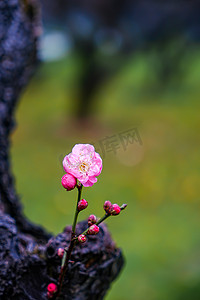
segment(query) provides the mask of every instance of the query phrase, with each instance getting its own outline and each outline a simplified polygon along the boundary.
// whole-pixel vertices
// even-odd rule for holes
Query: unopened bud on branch
[[[110,211],[112,204],[111,202],[107,200],[108,201],[105,201],[104,205],[104,209],[106,213],[110,213]]]
[[[57,253],[57,254],[61,259],[63,257],[64,253],[64,249],[62,248],[58,248]]]
[[[82,234],[78,236],[78,241],[81,243],[85,243],[86,241],[86,236]]]
[[[61,180],[62,186],[68,191],[69,191],[73,190],[76,186],[77,182],[76,178],[72,175],[67,173],[67,174],[64,175]]]
[[[89,235],[93,235],[98,234],[99,230],[99,227],[98,226],[94,224],[95,225],[91,225],[88,230],[87,232]]]
[[[78,204],[78,211],[80,211],[86,209],[88,205],[88,202],[84,199],[83,199],[79,201]]]
[[[88,218],[88,226],[90,226],[96,223],[97,221],[97,217],[94,215],[90,215]]]
[[[48,290],[47,294],[48,298],[52,298],[55,293],[56,293],[58,289],[57,290],[57,285],[53,283],[50,283],[47,288],[47,292]]]
[[[118,215],[120,213],[121,209],[118,204],[113,204],[111,207],[111,215]]]

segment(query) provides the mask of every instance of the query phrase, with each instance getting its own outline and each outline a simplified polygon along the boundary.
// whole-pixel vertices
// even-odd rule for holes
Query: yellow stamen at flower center
[[[79,167],[80,172],[86,173],[89,169],[89,165],[87,163],[83,162]]]

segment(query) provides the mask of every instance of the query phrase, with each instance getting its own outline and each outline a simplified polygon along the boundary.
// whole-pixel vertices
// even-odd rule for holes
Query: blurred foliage
[[[85,219],[91,212],[100,217],[103,213],[102,204],[108,199],[115,203],[128,203],[128,207],[122,214],[107,221],[108,226],[117,245],[123,249],[126,260],[126,265],[121,275],[105,299],[112,300],[154,300],[192,300],[200,299],[200,268],[200,246],[199,227],[200,223],[199,184],[200,180],[199,139],[200,121],[199,117],[200,67],[199,50],[195,47],[192,52],[188,52],[183,63],[185,74],[180,86],[173,80],[164,92],[158,92],[156,88],[157,83],[152,62],[155,54],[135,53],[117,74],[104,84],[96,96],[96,113],[86,127],[77,123],[72,114],[72,109],[76,104],[76,75],[80,62],[74,54],[60,61],[43,64],[26,90],[19,105],[17,112],[18,127],[12,138],[13,145],[11,153],[18,192],[21,196],[26,214],[34,222],[42,224],[54,233],[60,232],[66,225],[71,223],[76,199],[76,191],[66,193],[61,186],[60,179],[64,172],[62,168],[62,159],[76,143],[97,143],[103,138],[137,126],[143,142],[142,146],[136,143],[128,145],[126,152],[121,147],[114,156],[112,152],[107,152],[103,161],[103,171],[94,187],[83,189],[83,195],[89,202],[89,208],[80,214],[80,219]]]

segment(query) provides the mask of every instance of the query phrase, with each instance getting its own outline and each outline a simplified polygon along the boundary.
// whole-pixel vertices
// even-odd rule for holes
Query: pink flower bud
[[[61,180],[62,186],[68,191],[69,191],[73,190],[76,186],[77,182],[76,178],[72,175],[67,173],[67,174],[64,175]]]
[[[80,211],[86,209],[88,205],[88,202],[84,199],[83,199],[79,201],[78,204],[78,211]]]
[[[88,226],[90,226],[96,223],[97,221],[97,217],[94,215],[90,215],[88,218]]]
[[[82,234],[78,236],[78,241],[81,243],[85,243],[86,241],[86,236]]]
[[[95,225],[91,225],[88,230],[87,232],[89,235],[93,235],[98,234],[99,230],[99,227],[98,226],[94,224]]]
[[[108,201],[105,201],[104,205],[104,209],[106,213],[110,213],[111,206],[112,206],[111,202],[107,200]]]
[[[62,248],[58,248],[57,253],[57,254],[61,259],[63,257],[64,253],[64,249]]]
[[[121,209],[118,204],[113,204],[111,207],[111,215],[118,215],[120,213]]]
[[[47,288],[48,292],[51,294],[55,294],[57,291],[57,285],[53,283],[50,283]]]

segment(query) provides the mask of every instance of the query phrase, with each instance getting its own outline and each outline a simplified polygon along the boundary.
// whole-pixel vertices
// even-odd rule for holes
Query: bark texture
[[[39,300],[46,299],[46,288],[49,283],[57,281],[61,262],[56,253],[58,248],[69,244],[71,227],[65,228],[64,232],[54,237],[44,229],[32,223],[24,216],[19,198],[16,192],[10,164],[9,150],[10,146],[10,135],[15,125],[14,114],[21,90],[25,87],[38,64],[37,57],[37,41],[41,30],[39,5],[36,0],[0,0],[0,278],[1,282],[0,289],[0,299],[31,300]],[[72,262],[70,263],[63,287],[63,293],[60,299],[102,299],[109,287],[120,271],[123,264],[123,259],[121,251],[115,247],[105,225],[102,225],[98,236],[88,238],[88,242],[84,245],[77,246],[72,253]],[[83,222],[78,225],[78,232],[84,231],[87,224]]]

